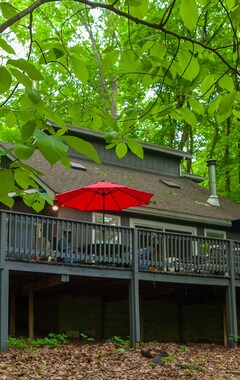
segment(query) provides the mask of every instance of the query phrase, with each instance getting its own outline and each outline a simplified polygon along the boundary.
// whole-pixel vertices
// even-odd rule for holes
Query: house
[[[69,133],[87,140],[95,146],[102,161],[101,166],[70,149],[72,168],[68,170],[59,164],[51,166],[37,153],[28,162],[45,174],[39,180],[42,191],[47,189],[55,194],[103,180],[110,181],[153,193],[154,203],[144,206],[131,208],[118,212],[107,212],[105,225],[102,221],[102,214],[98,212],[84,212],[60,206],[55,212],[49,205],[38,215],[17,199],[12,210],[1,207],[0,306],[0,344],[2,352],[7,349],[6,340],[8,335],[27,334],[31,337],[52,332],[66,332],[69,336],[77,338],[81,333],[98,340],[105,339],[115,335],[125,337],[130,335],[133,347],[143,341],[215,342],[233,346],[238,338],[240,302],[239,298],[240,276],[240,235],[239,224],[240,206],[217,195],[215,181],[215,161],[209,160],[210,190],[201,186],[202,177],[181,173],[181,162],[191,157],[185,152],[144,143],[145,158],[142,160],[130,153],[121,160],[117,159],[113,150],[106,150],[102,134],[85,129],[69,127]],[[65,252],[53,239],[65,232],[68,238],[68,248]]]

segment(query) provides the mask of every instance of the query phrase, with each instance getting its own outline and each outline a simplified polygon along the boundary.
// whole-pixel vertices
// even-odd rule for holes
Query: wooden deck
[[[199,277],[204,276],[224,278],[232,276],[236,279],[240,278],[240,242],[220,239],[211,239],[200,236],[196,236],[173,233],[167,233],[155,231],[90,223],[73,220],[61,220],[56,218],[8,212],[2,212],[1,216],[2,224],[2,251],[1,260],[12,261],[12,269],[17,262],[41,264],[50,264],[54,266],[73,265],[71,266],[115,269],[162,274],[186,274]]]
[[[132,346],[138,345],[141,340],[140,331],[139,289],[141,283],[146,281],[168,283],[221,287],[226,295],[226,337],[236,337],[228,341],[228,346],[233,346],[238,338],[238,328],[236,298],[236,287],[240,287],[240,241],[217,239],[212,239],[201,236],[156,231],[91,223],[73,220],[64,220],[50,217],[2,211],[1,216],[0,265],[0,350],[5,352],[9,321],[11,326],[12,317],[5,305],[9,303],[10,273],[26,274],[46,276],[36,286],[40,287],[55,283],[67,282],[70,276],[76,276],[86,278],[116,279],[127,282],[129,289],[130,333]],[[29,295],[29,311],[33,310],[33,296],[35,289],[31,289],[31,283],[25,285]],[[30,312],[29,323],[30,328],[29,335],[33,334],[33,320]]]

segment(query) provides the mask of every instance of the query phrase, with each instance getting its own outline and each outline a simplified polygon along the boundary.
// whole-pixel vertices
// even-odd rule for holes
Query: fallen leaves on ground
[[[154,365],[149,358],[143,356],[140,349],[133,349],[129,347],[120,347],[112,343],[90,343],[73,342],[56,348],[50,348],[46,346],[39,348],[28,347],[23,349],[10,348],[8,352],[0,354],[0,380],[29,380],[33,379],[71,380],[134,380],[163,380],[178,379],[201,380],[240,380],[240,347],[232,349],[217,345],[193,344],[188,346],[171,343],[151,343],[143,345],[144,349],[165,350],[168,354],[162,365]]]

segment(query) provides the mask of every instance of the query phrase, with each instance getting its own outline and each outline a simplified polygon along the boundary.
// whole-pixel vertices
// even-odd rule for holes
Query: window
[[[176,256],[179,261],[183,256],[192,254],[194,248],[192,242],[191,236],[196,234],[196,229],[195,227],[180,225],[150,221],[143,220],[139,219],[130,219],[131,227],[140,228],[139,240],[138,244],[140,249],[145,248],[153,247],[159,256],[164,252],[164,256],[168,258],[169,261],[174,261]],[[177,234],[190,235],[183,237]],[[167,233],[162,235],[161,232]],[[170,235],[175,233],[177,235]]]
[[[165,223],[146,220],[140,219],[132,219],[134,218],[130,219],[130,225],[131,227],[153,230],[160,232],[168,232],[188,234],[192,235],[196,235],[196,229],[195,227],[180,225]]]
[[[204,236],[209,238],[222,239],[226,239],[226,232],[224,231],[209,229],[205,229],[204,232]]]
[[[100,227],[96,226],[96,230],[94,231],[94,235],[93,237],[95,242],[98,243],[105,241],[109,243],[120,243],[120,229],[109,228],[107,227],[114,226],[120,226],[121,222],[121,220],[120,216],[113,215],[109,214],[105,214],[103,218],[103,214],[97,213],[93,213],[93,222],[99,224],[104,224],[104,226],[105,227],[101,226]]]
[[[105,225],[109,225],[120,226],[120,216],[118,216],[107,214],[104,215],[104,221],[103,218],[103,214],[97,213],[93,213],[93,222],[96,223],[104,223]]]

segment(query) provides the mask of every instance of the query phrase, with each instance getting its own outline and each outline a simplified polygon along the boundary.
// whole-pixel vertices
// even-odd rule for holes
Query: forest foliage
[[[108,0],[97,1],[85,0],[13,0],[0,3],[0,111],[1,141],[13,143],[9,149],[2,152],[0,201],[11,207],[14,199],[7,196],[11,191],[23,197],[25,202],[39,212],[43,207],[45,201],[52,202],[49,194],[27,194],[22,191],[37,186],[36,176],[41,174],[25,163],[38,148],[44,158],[52,165],[59,161],[69,168],[68,145],[96,162],[100,162],[97,152],[88,142],[68,135],[67,124],[103,131],[106,138],[106,149],[114,149],[119,160],[130,151],[143,159],[145,154],[139,140],[184,150],[194,157],[184,163],[184,171],[206,176],[206,159],[213,158],[217,160],[218,192],[234,200],[240,202],[240,170],[239,166],[240,148],[239,120],[240,116],[239,70],[239,38],[240,0]],[[2,157],[7,154],[13,154],[16,159],[11,164]]]

